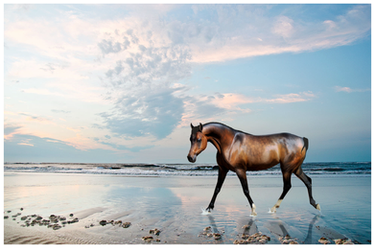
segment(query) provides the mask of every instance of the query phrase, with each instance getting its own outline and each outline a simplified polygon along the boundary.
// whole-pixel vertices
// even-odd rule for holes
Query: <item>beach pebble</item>
[[[69,216],[72,217],[74,216],[72,212]]]
[[[122,225],[123,228],[127,228],[130,227],[131,223],[132,222],[124,222]]]
[[[22,215],[21,220],[26,220],[28,216],[23,216]]]
[[[8,219],[10,217],[8,216],[4,216],[4,219]]]
[[[330,244],[331,243],[327,238],[323,237],[321,237],[318,241],[319,243],[326,244]]]
[[[355,244],[349,239],[335,239],[334,242],[335,240],[335,244],[342,244],[346,245],[351,244]]]
[[[149,242],[150,242],[154,239],[153,238],[152,236],[146,236],[142,237],[142,240]]]
[[[25,210],[23,209],[25,208],[20,208],[21,211]]]
[[[233,241],[235,242],[233,243],[236,244],[265,244],[272,239],[269,236],[265,235],[264,235],[260,232],[259,232],[250,236],[246,234],[244,234],[240,237],[243,239]]]
[[[151,234],[159,235],[161,231],[156,228],[151,230],[148,232]]]
[[[246,229],[250,229],[250,225],[245,225],[241,228]]]
[[[207,231],[211,230],[211,226],[207,226],[209,227],[205,227],[203,230],[203,231]]]
[[[296,239],[292,239],[289,235],[284,236],[286,237],[280,237],[279,240],[282,244],[298,244],[298,242],[296,240],[298,239],[294,238]]]
[[[62,226],[58,224],[52,224],[48,225],[48,228],[52,228],[53,230],[57,230],[61,228],[62,228]]]
[[[218,233],[214,233],[213,236],[215,240],[217,240],[221,239],[221,234]]]
[[[107,223],[107,221],[105,220],[101,220],[99,223],[100,225],[105,226]]]

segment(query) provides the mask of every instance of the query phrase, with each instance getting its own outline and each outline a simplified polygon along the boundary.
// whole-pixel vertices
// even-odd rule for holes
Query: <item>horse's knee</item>
[[[283,187],[284,191],[289,191],[290,190],[292,186],[291,187],[291,183],[285,183]]]

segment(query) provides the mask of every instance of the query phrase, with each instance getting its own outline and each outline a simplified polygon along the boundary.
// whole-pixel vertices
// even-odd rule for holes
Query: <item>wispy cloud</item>
[[[274,18],[269,18],[267,10],[260,8],[257,9],[252,6],[246,6],[241,5],[223,10],[216,10],[226,16],[225,20],[218,15],[218,19],[216,23],[208,23],[209,30],[214,30],[212,37],[208,40],[200,39],[191,45],[192,51],[192,61],[201,63],[230,60],[240,58],[283,53],[288,52],[299,52],[323,49],[350,44],[352,42],[358,39],[368,36],[370,31],[370,5],[364,5],[357,6],[332,20],[326,20],[319,22],[307,22],[301,18],[295,18],[282,14],[279,15]],[[237,18],[242,18],[243,22],[239,23]],[[180,30],[186,30],[181,23]],[[191,21],[190,26],[194,27],[195,23]],[[201,11],[207,11],[205,8]],[[218,5],[217,9],[221,9]],[[213,7],[211,11],[215,11]]]
[[[349,93],[356,92],[364,92],[372,90],[370,89],[353,89],[349,87],[347,87],[335,86],[334,89],[337,92],[345,92]]]
[[[23,140],[19,143],[16,144],[24,146],[29,146],[33,147],[35,145],[29,142],[31,142],[31,139],[25,139],[27,140]]]
[[[223,118],[223,116],[229,116],[237,114],[251,113],[251,104],[257,103],[278,104],[288,104],[313,100],[316,96],[313,92],[309,91],[308,92],[292,93],[280,95],[276,95],[270,98],[256,97],[246,96],[242,94],[234,93],[223,93],[225,94],[218,93],[210,96],[202,95],[194,97],[188,97],[184,98],[185,108],[185,113],[182,118],[183,125],[187,125],[194,120],[198,119],[206,121]]]
[[[284,103],[291,103],[308,101],[316,97],[313,93],[309,91],[309,92],[296,93],[292,93],[288,94],[274,96],[276,97],[272,99],[261,99],[260,102],[279,103],[283,104]]]

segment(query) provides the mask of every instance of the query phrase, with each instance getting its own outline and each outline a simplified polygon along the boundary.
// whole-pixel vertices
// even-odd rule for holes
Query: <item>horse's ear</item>
[[[200,122],[199,127],[199,131],[202,131],[203,130],[203,126]]]
[[[193,130],[194,125],[193,127],[192,122],[190,125]]]

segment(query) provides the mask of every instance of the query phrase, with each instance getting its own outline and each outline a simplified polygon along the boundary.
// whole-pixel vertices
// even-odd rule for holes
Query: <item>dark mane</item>
[[[213,125],[218,125],[228,129],[234,132],[239,132],[247,134],[249,134],[249,133],[239,130],[233,128],[229,126],[228,126],[225,124],[218,122],[209,122],[204,124],[203,123],[203,127]]]

